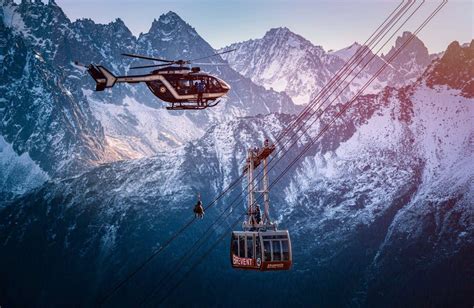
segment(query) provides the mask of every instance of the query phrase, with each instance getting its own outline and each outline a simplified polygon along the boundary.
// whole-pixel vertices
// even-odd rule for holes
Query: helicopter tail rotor
[[[92,64],[87,67],[88,74],[89,73],[96,82],[96,91],[102,91],[106,88],[114,87],[113,86],[118,78],[115,76],[103,66],[96,66]]]

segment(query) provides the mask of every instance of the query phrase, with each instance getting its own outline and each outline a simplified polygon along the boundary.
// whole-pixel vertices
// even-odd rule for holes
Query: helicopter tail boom
[[[87,68],[88,72],[96,82],[96,91],[102,91],[106,88],[108,88],[113,87],[116,81],[117,81],[117,77],[115,76],[103,66],[96,66],[91,64]]]

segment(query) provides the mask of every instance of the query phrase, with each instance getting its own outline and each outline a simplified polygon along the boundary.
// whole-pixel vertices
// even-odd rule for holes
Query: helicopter
[[[76,65],[84,66],[96,83],[96,91],[103,91],[104,89],[113,87],[117,83],[136,83],[145,82],[151,92],[160,99],[171,104],[165,108],[171,110],[200,110],[216,106],[219,102],[219,98],[227,94],[231,88],[229,84],[217,77],[201,71],[200,67],[190,67],[189,64],[206,65],[226,65],[224,64],[200,63],[192,63],[195,61],[234,51],[234,49],[191,60],[170,60],[145,56],[136,54],[122,53],[123,56],[160,62],[164,62],[161,64],[156,64],[130,67],[130,69],[139,69],[159,67],[148,74],[120,76],[116,76],[103,66],[91,64],[89,65],[82,65],[76,61]]]

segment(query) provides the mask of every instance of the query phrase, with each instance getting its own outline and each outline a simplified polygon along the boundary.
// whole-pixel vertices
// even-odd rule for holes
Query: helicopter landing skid
[[[201,110],[205,109],[209,107],[214,107],[219,104],[220,100],[219,100],[215,102],[211,104],[210,104],[207,102],[201,105],[195,104],[172,103],[171,102],[171,106],[166,107],[167,110]]]

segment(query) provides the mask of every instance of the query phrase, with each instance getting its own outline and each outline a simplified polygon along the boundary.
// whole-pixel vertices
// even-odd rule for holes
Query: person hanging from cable
[[[204,216],[204,210],[200,196],[200,193],[198,193],[198,200],[194,208],[195,218],[197,218],[202,219]]]
[[[260,224],[261,220],[261,212],[260,207],[257,203],[255,213],[255,219],[257,224]]]

